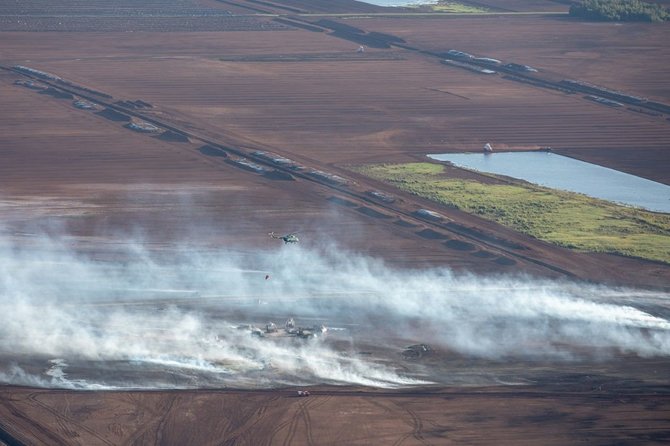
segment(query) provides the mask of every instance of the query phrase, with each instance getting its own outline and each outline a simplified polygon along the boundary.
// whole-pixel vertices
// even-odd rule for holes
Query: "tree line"
[[[608,21],[634,21],[655,22],[664,21],[670,19],[670,14],[663,6],[656,4],[652,4],[639,0],[583,0],[582,2],[574,4],[570,7],[570,15],[591,20]]]

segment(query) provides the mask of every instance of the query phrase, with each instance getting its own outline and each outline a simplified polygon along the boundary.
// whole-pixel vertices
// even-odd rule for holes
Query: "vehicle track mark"
[[[154,424],[149,420],[145,421],[142,426],[142,427],[133,433],[131,437],[125,442],[128,444],[136,444],[138,440],[150,430]],[[147,411],[153,418],[160,416],[160,412],[154,408],[142,402],[142,397],[138,398],[131,398],[132,405],[140,410]],[[142,419],[144,418],[144,412],[141,412],[136,416]]]
[[[316,444],[313,437],[312,428],[312,422],[310,414],[308,409],[315,409],[323,405],[329,401],[333,397],[329,396],[319,398],[317,402],[310,407],[303,406],[302,413],[305,424],[308,445],[312,446]]]
[[[4,404],[9,410],[12,415],[23,422],[28,426],[28,433],[42,440],[46,438],[49,440],[47,444],[56,446],[61,445],[66,445],[62,438],[61,438],[43,426],[34,422],[25,414],[21,411],[13,404],[5,400]]]
[[[269,405],[279,399],[279,396],[274,396],[262,402],[260,406],[250,418],[253,418],[253,422],[247,423],[231,432],[226,434],[227,441],[224,443],[232,445],[237,444],[239,438],[251,430],[262,421],[263,421]]]
[[[75,426],[98,440],[103,444],[113,446],[115,445],[96,432],[85,425],[69,417],[47,404],[39,400],[41,393],[35,392],[28,395],[28,399],[50,413],[54,416],[54,420],[61,431],[69,438],[75,438],[80,436],[80,434],[70,429],[69,425]]]
[[[423,435],[423,422],[419,416],[410,408],[406,404],[402,405],[395,401],[390,402],[401,410],[408,414],[411,420],[408,424],[412,427],[412,431],[405,434],[392,445],[399,446],[411,437],[412,437],[420,442],[425,445],[431,445],[425,439]]]
[[[159,445],[163,444],[162,441],[163,435],[163,431],[173,408],[177,399],[177,396],[171,396],[167,407],[163,414],[159,423],[156,429],[156,444]]]
[[[273,440],[286,426],[290,426],[288,432],[282,444],[285,446],[290,446],[295,435],[295,431],[300,421],[306,422],[307,433],[309,444],[315,444],[311,432],[311,418],[306,419],[305,411],[310,408],[314,409],[324,404],[331,399],[331,396],[321,397],[316,397],[312,396],[298,403],[299,407],[295,412],[292,417],[276,426],[269,435],[267,444],[273,444]]]

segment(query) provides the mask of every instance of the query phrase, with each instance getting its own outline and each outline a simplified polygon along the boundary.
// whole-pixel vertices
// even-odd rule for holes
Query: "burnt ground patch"
[[[560,420],[565,419],[570,415],[568,413],[551,408],[547,408],[543,410],[533,414],[521,417],[514,417],[509,419],[507,424],[510,426],[521,426],[526,425],[529,423],[535,424],[542,423],[553,423]]]
[[[167,130],[160,135],[157,138],[165,141],[178,142],[189,142],[189,140],[187,136],[181,133],[176,132],[171,130]]]
[[[364,30],[350,25],[327,19],[321,19],[313,24],[332,30],[332,35],[341,38],[374,48],[390,48],[392,44],[406,42],[401,38],[394,35],[381,32],[367,32]]]
[[[479,423],[486,422],[496,419],[492,416],[478,411],[474,411],[467,414],[463,417],[463,421],[467,423]]]
[[[291,181],[295,181],[295,177],[292,174],[278,170],[275,169],[273,170],[265,173],[264,176],[265,177],[269,179],[276,180]]]
[[[319,27],[302,22],[299,22],[282,18],[274,18],[273,21],[281,24],[310,31],[315,32],[324,32],[324,29]]]
[[[217,147],[207,144],[206,144],[198,148],[198,151],[202,154],[208,156],[220,157],[224,157],[224,158],[228,157],[228,153],[221,148]]]
[[[402,219],[398,219],[393,223],[401,227],[412,228],[419,226],[415,224]]]
[[[405,43],[407,42],[403,39],[397,36],[385,33],[377,32],[372,31],[374,32],[369,32],[367,35],[372,38],[382,40],[393,43]]]
[[[131,109],[138,109],[153,108],[153,105],[147,102],[140,100],[131,101],[131,100],[121,100],[114,102],[114,104],[120,106]],[[91,93],[102,94],[89,89],[88,89]],[[85,89],[84,87],[73,85],[75,87],[81,89]]]
[[[499,256],[493,261],[497,264],[503,266],[511,266],[517,264],[516,260],[503,256]]]
[[[74,99],[73,95],[69,93],[61,91],[51,87],[46,88],[48,89],[42,90],[38,94],[43,94],[51,96],[56,98],[63,99]]]
[[[475,249],[475,245],[471,243],[455,239],[451,239],[444,243],[445,246],[451,249],[453,249],[461,251],[470,251]]]
[[[24,443],[21,442],[14,437],[8,432],[6,431],[0,426],[0,443],[5,444],[9,446],[24,446]]]
[[[390,216],[386,214],[377,211],[371,208],[364,206],[360,206],[355,210],[367,216],[374,218],[390,218]]]
[[[330,35],[344,39],[352,41],[359,44],[368,46],[373,48],[386,49],[390,48],[390,44],[384,40],[375,38],[364,34],[351,33],[342,31],[335,31]]]
[[[661,430],[653,432],[643,432],[633,433],[629,434],[639,441],[650,442],[658,442],[658,443],[670,441],[670,430]]]
[[[314,23],[315,24],[329,29],[335,31],[348,34],[364,34],[367,32],[362,29],[346,24],[331,20],[327,19],[322,19]]]
[[[586,416],[577,418],[572,422],[581,429],[588,429],[595,428],[601,420],[603,418],[593,415],[591,416]]]
[[[449,238],[446,235],[428,228],[427,228],[420,231],[416,232],[416,234],[423,238],[429,239],[432,240],[443,240]]]
[[[112,121],[119,122],[123,122],[131,120],[130,116],[109,108],[105,108],[105,109],[96,113],[96,114]]]

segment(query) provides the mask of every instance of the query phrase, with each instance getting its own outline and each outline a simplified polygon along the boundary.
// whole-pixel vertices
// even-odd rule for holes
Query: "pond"
[[[467,153],[431,154],[430,158],[441,161],[448,161],[459,167],[521,179],[541,186],[581,193],[592,197],[643,208],[657,212],[670,213],[670,186],[608,168],[545,151],[527,152]]]

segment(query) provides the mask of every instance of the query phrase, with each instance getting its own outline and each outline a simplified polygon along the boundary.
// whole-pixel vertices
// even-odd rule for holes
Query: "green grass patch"
[[[478,14],[490,12],[487,8],[470,5],[454,1],[442,0],[438,0],[438,2],[433,4],[418,4],[406,6],[410,8],[418,9],[428,11],[444,13],[471,14]]]
[[[408,163],[359,166],[352,169],[362,174],[391,184],[403,190],[499,223],[539,239],[562,246],[584,251],[614,253],[670,263],[670,216],[619,205],[572,192],[566,192],[524,183],[506,182],[499,184],[486,184],[472,180],[449,178],[441,164],[429,163]]]
[[[489,12],[489,10],[485,8],[468,5],[456,2],[448,1],[439,1],[436,5],[431,5],[431,9],[436,12],[463,13],[467,13],[472,14]]]

